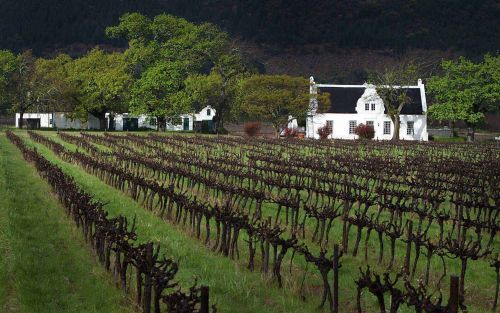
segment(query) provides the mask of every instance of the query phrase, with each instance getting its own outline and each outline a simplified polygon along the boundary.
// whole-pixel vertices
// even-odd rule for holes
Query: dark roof
[[[330,95],[331,105],[327,112],[328,113],[357,113],[356,108],[357,102],[361,97],[365,91],[365,87],[319,87],[320,92],[328,92]],[[423,114],[422,101],[419,88],[409,88],[407,94],[410,97],[411,101],[402,109],[401,114],[415,115]]]
[[[407,91],[407,95],[410,99],[410,103],[406,104],[403,108],[400,114],[417,115],[423,114],[422,100],[420,92],[420,88],[409,88]]]
[[[320,92],[328,92],[330,95],[331,105],[327,113],[356,113],[356,105],[359,98],[364,94],[365,88],[363,87],[325,87],[320,87]]]

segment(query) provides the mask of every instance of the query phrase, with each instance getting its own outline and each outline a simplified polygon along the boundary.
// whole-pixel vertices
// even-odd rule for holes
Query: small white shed
[[[197,113],[193,113],[183,114],[176,118],[167,118],[166,130],[171,131],[194,131],[196,123],[207,123],[211,128],[213,119],[216,113],[216,110],[210,106],[207,106],[201,110]]]

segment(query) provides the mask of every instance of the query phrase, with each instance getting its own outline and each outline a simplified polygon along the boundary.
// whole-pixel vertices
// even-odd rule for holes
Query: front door
[[[184,118],[183,121],[183,130],[187,131],[191,130],[189,128],[189,118]]]

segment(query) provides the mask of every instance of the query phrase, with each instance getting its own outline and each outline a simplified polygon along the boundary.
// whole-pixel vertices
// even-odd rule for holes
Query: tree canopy
[[[159,122],[159,127],[163,127],[165,116],[175,116],[181,113],[191,112],[194,107],[198,109],[197,104],[210,102],[222,115],[227,105],[228,97],[225,92],[227,83],[235,76],[234,72],[239,70],[238,58],[226,54],[230,49],[230,40],[228,35],[213,24],[205,23],[197,25],[189,22],[184,19],[164,14],[156,16],[152,19],[138,13],[133,13],[122,16],[118,25],[107,28],[107,34],[113,38],[124,38],[130,43],[125,55],[135,78],[131,91],[131,112],[138,114],[147,114],[155,116]],[[217,100],[213,99],[201,99],[208,96],[209,89],[212,93],[219,92],[221,97]],[[192,77],[187,81],[190,85],[190,92],[185,91],[187,77]],[[218,76],[222,82],[217,87],[213,84]],[[217,76],[202,76],[210,72]]]
[[[128,70],[128,65],[122,53],[113,53],[109,54],[104,52],[99,48],[95,48],[85,56],[75,60],[71,66],[68,79],[75,87],[78,92],[77,96],[78,102],[73,111],[75,116],[80,118],[86,120],[89,112],[100,120],[100,128],[105,129],[105,113],[110,112],[120,113],[128,111],[128,105],[129,89],[132,82],[132,77]]]
[[[301,77],[294,77],[286,75],[254,75],[242,81],[239,90],[240,109],[251,118],[257,119],[272,123],[278,138],[280,129],[286,127],[291,118],[299,118],[306,115],[310,104],[309,81]],[[317,95],[318,105],[318,112],[329,106],[329,98],[327,93]]]
[[[429,108],[429,112],[432,117],[438,120],[457,121],[463,121],[468,125],[469,129],[468,138],[473,141],[474,136],[474,128],[483,121],[485,114],[489,112],[496,112],[500,111],[500,56],[485,55],[483,62],[475,63],[463,57],[455,61],[443,61],[442,65],[443,73],[442,75],[432,77],[428,82],[427,87],[433,99],[433,105]]]

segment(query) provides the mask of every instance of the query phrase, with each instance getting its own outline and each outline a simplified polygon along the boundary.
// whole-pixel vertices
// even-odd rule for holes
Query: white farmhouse
[[[311,138],[319,138],[318,129],[326,125],[331,129],[330,139],[356,139],[355,129],[360,124],[373,125],[375,132],[374,140],[388,140],[392,138],[394,130],[393,122],[387,114],[383,101],[377,94],[375,86],[367,84],[359,85],[316,84],[311,76],[310,83],[311,103],[306,122],[306,137]],[[416,86],[402,86],[408,89],[407,94],[411,100],[402,110],[400,116],[400,139],[428,141],[427,124],[427,105],[424,85],[420,78]],[[330,94],[331,106],[325,113],[317,113],[317,103],[314,96],[319,92],[326,92]]]
[[[167,123],[166,130],[171,131],[192,131],[196,129],[202,129],[202,127],[208,127],[208,129],[213,129],[213,119],[216,113],[216,110],[210,106],[207,106],[197,113],[182,114],[177,118],[167,119]]]

